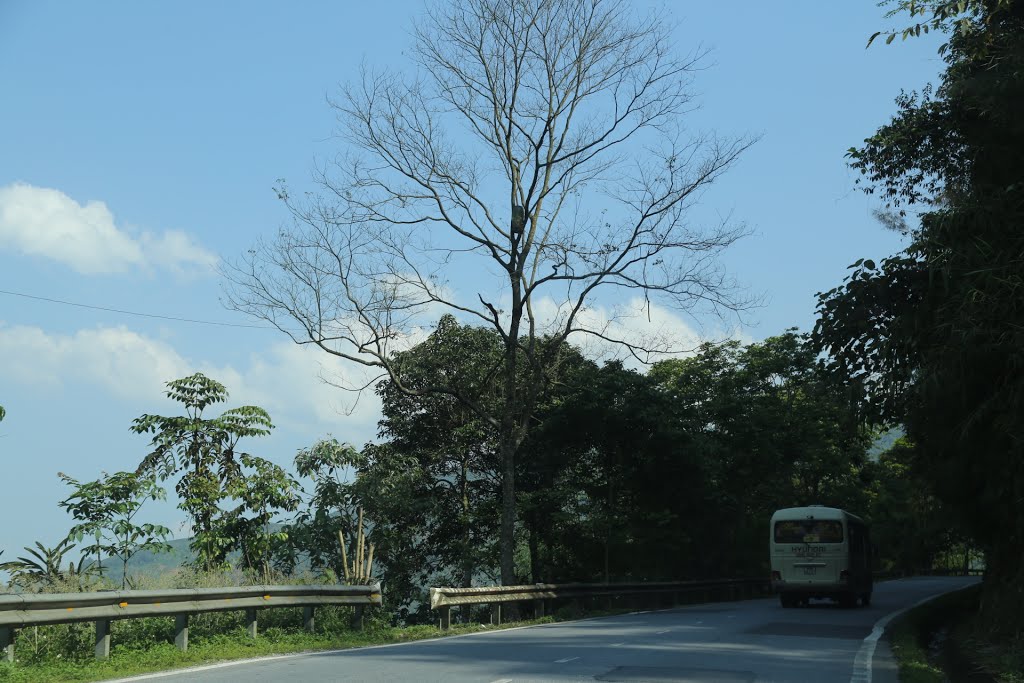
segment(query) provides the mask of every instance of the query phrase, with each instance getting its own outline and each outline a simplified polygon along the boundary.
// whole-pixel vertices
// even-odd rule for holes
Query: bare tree
[[[435,4],[415,26],[413,58],[420,69],[413,79],[367,70],[334,101],[345,151],[315,173],[322,192],[295,199],[282,185],[278,190],[295,220],[272,241],[258,243],[243,260],[226,269],[228,305],[276,325],[296,341],[374,369],[408,394],[448,393],[475,411],[496,431],[502,462],[501,581],[514,583],[515,463],[541,388],[557,364],[562,343],[571,335],[587,335],[618,344],[640,358],[669,349],[664,338],[625,338],[608,325],[587,322],[599,291],[613,290],[660,300],[681,311],[738,311],[749,304],[718,264],[717,255],[745,232],[724,222],[707,228],[688,222],[686,213],[701,191],[722,174],[753,141],[683,133],[682,118],[694,108],[689,85],[705,54],[674,57],[663,16],[636,17],[629,0],[467,0]],[[410,385],[393,357],[426,318],[442,311],[496,329],[505,347],[497,370],[499,401],[482,400],[454,384]],[[456,271],[477,278],[472,298],[451,289],[447,275]]]

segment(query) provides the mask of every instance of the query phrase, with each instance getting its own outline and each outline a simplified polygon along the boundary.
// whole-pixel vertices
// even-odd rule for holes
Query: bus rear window
[[[843,539],[843,531],[842,522],[835,520],[789,520],[776,522],[774,529],[774,539],[776,543],[841,543]]]

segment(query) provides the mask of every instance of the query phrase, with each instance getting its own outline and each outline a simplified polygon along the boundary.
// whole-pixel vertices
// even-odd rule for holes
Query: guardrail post
[[[351,628],[355,630],[362,630],[364,625],[364,605],[355,605],[351,622]]]
[[[247,608],[245,611],[246,627],[251,638],[256,638],[258,634],[257,613],[255,608]]]
[[[534,601],[534,619],[540,618],[545,616],[545,599],[538,599]]]
[[[447,630],[450,628],[451,618],[451,610],[450,606],[443,606],[439,608],[440,615],[439,626],[441,630]]]
[[[501,625],[501,603],[492,603],[491,608],[491,625]]]
[[[304,629],[308,632],[313,633],[315,630],[315,606],[305,606],[303,609],[303,615]]]
[[[175,614],[175,634],[174,641],[176,648],[182,651],[187,651],[188,646],[189,624],[189,614]]]
[[[110,650],[110,619],[98,619],[95,623],[95,657],[98,659],[108,659]]]
[[[14,663],[16,629],[13,627],[0,627],[0,661],[5,661],[10,663]]]

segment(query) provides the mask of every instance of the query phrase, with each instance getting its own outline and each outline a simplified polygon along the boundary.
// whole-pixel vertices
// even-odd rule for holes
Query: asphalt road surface
[[[137,677],[128,680],[194,681],[202,683],[308,681],[402,681],[460,683],[519,683],[543,681],[699,682],[716,683],[897,682],[895,667],[884,639],[876,643],[880,629],[872,629],[888,616],[932,596],[973,584],[977,578],[925,577],[876,583],[872,606],[843,609],[827,601],[813,601],[809,607],[783,610],[776,599],[710,604],[386,646],[254,660]]]

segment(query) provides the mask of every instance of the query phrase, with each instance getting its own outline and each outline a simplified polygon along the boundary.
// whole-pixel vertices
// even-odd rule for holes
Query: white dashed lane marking
[[[555,663],[565,663],[573,661],[579,659],[579,657],[569,657],[571,658],[566,658],[558,660],[555,660]]]

